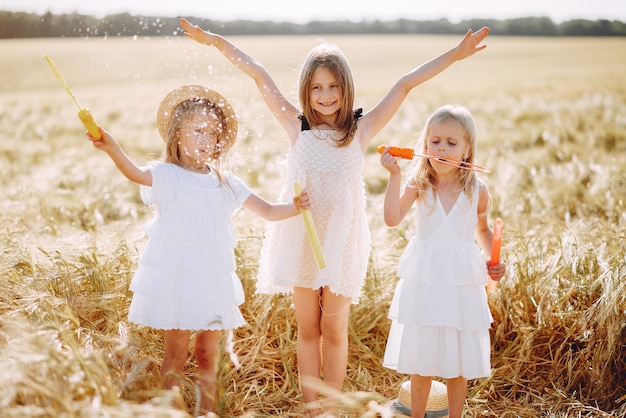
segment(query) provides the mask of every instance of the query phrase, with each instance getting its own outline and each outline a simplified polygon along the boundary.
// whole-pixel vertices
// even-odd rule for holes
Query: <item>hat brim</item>
[[[448,406],[447,387],[444,383],[434,380],[432,380],[428,399],[426,407],[426,417],[448,417]],[[409,416],[411,415],[411,381],[409,380],[402,383],[400,389],[398,398],[392,405],[396,412]]]
[[[221,146],[224,150],[230,148],[234,143],[236,139],[238,130],[238,123],[235,111],[231,105],[222,95],[211,89],[205,86],[199,85],[185,85],[175,89],[168,93],[161,103],[157,111],[157,126],[160,134],[163,140],[167,142],[167,135],[172,116],[177,106],[189,100],[204,100],[215,105],[222,112],[225,123],[225,143]]]

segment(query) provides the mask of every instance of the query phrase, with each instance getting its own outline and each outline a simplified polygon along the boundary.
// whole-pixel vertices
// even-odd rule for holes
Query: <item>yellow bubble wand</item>
[[[322,269],[326,267],[325,261],[315,226],[309,209],[301,209],[301,213],[306,229],[307,234],[315,257],[318,268]],[[296,196],[300,196],[302,189],[301,185],[296,181],[294,184],[294,191]]]
[[[46,55],[43,55],[51,68],[62,85],[72,98],[78,107],[79,111],[78,116],[81,121],[93,138],[97,139],[101,139],[101,136],[98,125],[95,122],[92,116],[87,108],[83,108],[80,104],[64,79],[50,58]]]

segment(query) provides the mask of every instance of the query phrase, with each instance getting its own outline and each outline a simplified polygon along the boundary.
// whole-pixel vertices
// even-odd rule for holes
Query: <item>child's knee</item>
[[[194,350],[194,355],[201,357],[209,358],[213,357],[217,355],[217,347],[209,346],[196,346]]]
[[[194,356],[200,368],[214,368],[217,362],[218,358],[218,345],[208,344],[203,344],[199,345],[197,344],[194,348]]]

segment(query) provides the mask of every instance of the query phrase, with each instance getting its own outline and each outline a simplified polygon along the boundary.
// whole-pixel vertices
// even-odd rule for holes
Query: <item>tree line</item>
[[[626,23],[621,21],[577,19],[556,23],[547,17],[529,17],[501,20],[476,18],[453,23],[446,19],[432,20],[416,20],[400,19],[391,21],[367,20],[358,22],[350,21],[313,21],[303,24],[288,22],[238,20],[225,22],[189,16],[190,20],[205,28],[219,28],[219,32],[224,35],[285,35],[338,34],[462,34],[469,28],[477,29],[483,26],[490,26],[492,35],[509,36],[626,36]],[[137,36],[182,36],[177,17],[142,16],[132,15],[126,13],[110,15],[103,18],[77,14],[53,14],[49,12],[42,15],[33,13],[0,11],[0,38],[80,37]]]

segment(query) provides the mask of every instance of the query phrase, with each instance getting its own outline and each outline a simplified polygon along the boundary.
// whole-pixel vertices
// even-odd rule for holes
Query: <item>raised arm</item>
[[[124,152],[117,141],[108,132],[101,128],[100,127],[101,139],[96,139],[88,133],[86,134],[96,148],[106,152],[113,161],[123,175],[127,177],[130,180],[141,185],[152,186],[152,173],[148,170],[143,170],[136,165]]]
[[[258,89],[270,110],[290,136],[295,138],[300,127],[300,123],[298,117],[298,109],[284,97],[271,77],[263,65],[242,50],[220,35],[202,29],[181,17],[180,22],[181,26],[185,31],[184,35],[202,44],[214,47],[233,64],[254,80]]]
[[[439,74],[455,62],[464,59],[487,47],[481,44],[489,32],[489,27],[483,27],[475,33],[470,29],[456,46],[434,58],[422,64],[400,78],[390,89],[377,105],[369,112],[365,114],[359,124],[361,145],[364,149],[377,133],[388,123],[412,89]]]

